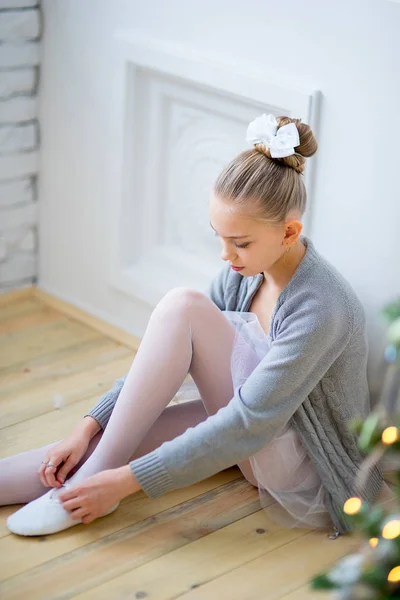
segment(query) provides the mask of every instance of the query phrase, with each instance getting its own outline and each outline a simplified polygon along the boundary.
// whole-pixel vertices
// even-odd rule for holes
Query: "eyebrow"
[[[243,236],[227,236],[227,239],[240,239],[250,237],[250,235],[247,235]],[[210,225],[215,232],[217,233],[211,222],[210,220]]]

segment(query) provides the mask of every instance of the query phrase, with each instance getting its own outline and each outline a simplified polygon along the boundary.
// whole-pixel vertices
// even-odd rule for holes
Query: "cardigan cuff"
[[[154,498],[162,495],[176,488],[171,477],[165,467],[159,455],[159,450],[157,449],[147,454],[130,462],[129,465],[134,476],[143,490],[149,497]]]
[[[103,430],[105,430],[107,424],[115,404],[115,400],[111,397],[106,396],[94,407],[88,412],[83,416],[90,416],[97,420]]]

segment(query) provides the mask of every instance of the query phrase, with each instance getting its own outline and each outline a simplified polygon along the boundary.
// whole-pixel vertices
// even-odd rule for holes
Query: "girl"
[[[205,294],[186,288],[173,288],[156,306],[130,370],[81,421],[67,439],[3,459],[0,464],[0,504],[30,502],[7,519],[9,530],[22,536],[52,533],[112,512],[122,498],[141,489],[151,498],[193,484],[237,463],[245,478],[259,489],[263,507],[275,500],[276,518],[289,526],[334,527],[337,535],[351,528],[341,510],[345,500],[356,494],[371,502],[376,498],[383,484],[382,471],[376,466],[370,471],[363,490],[357,489],[356,478],[362,459],[355,436],[347,428],[348,420],[357,415],[365,417],[370,409],[366,372],[367,352],[364,309],[352,288],[339,272],[319,254],[310,238],[303,236],[301,220],[306,208],[306,191],[302,175],[306,159],[317,152],[317,143],[309,126],[296,119],[263,115],[250,123],[246,136],[254,148],[238,154],[217,178],[209,206],[210,224],[220,238],[225,265]],[[189,372],[201,399],[167,407]]]

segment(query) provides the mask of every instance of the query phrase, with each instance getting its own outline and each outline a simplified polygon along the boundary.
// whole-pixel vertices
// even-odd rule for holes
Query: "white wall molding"
[[[250,147],[244,140],[248,122],[265,111],[301,118],[316,131],[318,124],[319,92],[272,81],[246,67],[214,61],[205,55],[197,55],[182,46],[156,43],[137,34],[121,32],[115,36],[115,75],[113,101],[114,111],[112,129],[116,137],[112,179],[115,183],[110,214],[112,221],[111,257],[109,267],[109,282],[113,287],[153,307],[170,288],[182,285],[204,290],[210,280],[221,268],[219,243],[213,236],[208,223],[208,202],[213,182],[220,171],[235,155]],[[309,208],[304,220],[304,232],[308,233],[308,222],[312,200],[313,158],[305,171],[305,182],[308,190]]]

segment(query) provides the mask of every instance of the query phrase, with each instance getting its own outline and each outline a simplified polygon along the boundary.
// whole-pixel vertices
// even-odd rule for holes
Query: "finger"
[[[39,470],[38,471],[41,482],[44,486],[49,487],[61,487],[61,484],[58,483],[54,485],[53,486],[51,478],[48,477],[49,473],[50,472],[45,470],[48,469],[48,468],[46,464],[41,464],[41,466]]]
[[[76,520],[77,519],[82,518],[88,515],[88,510],[82,507],[72,511],[70,515],[72,519]]]
[[[37,472],[38,472],[41,483],[45,486],[48,487],[48,484],[45,475],[45,470],[46,466],[43,462],[40,466],[40,467]],[[47,461],[48,459],[46,458],[43,460]]]
[[[70,500],[79,496],[80,489],[77,485],[64,491],[59,494],[59,498],[61,502],[66,502],[64,501]]]
[[[71,469],[75,466],[76,462],[73,458],[69,457],[65,463],[61,466],[57,473],[57,477],[58,481],[64,483],[65,480],[67,476]]]
[[[50,468],[49,469],[48,464],[42,464],[43,472],[43,476],[45,483],[46,486],[52,486],[51,481],[48,476],[50,472],[54,471],[54,468]],[[53,456],[46,456],[45,461],[52,464],[57,465],[58,461],[56,456],[52,455]]]
[[[82,523],[87,524],[88,524],[94,521],[96,517],[91,514],[86,515],[88,516],[82,517]]]
[[[76,510],[82,508],[82,499],[76,498],[73,499],[65,501],[67,502],[62,501],[62,505],[64,509],[69,511]]]
[[[54,462],[54,460],[50,460],[51,466],[47,465],[45,469],[45,473],[46,479],[48,483],[51,487],[60,487],[60,483],[56,481],[55,476],[58,466],[57,462]]]

